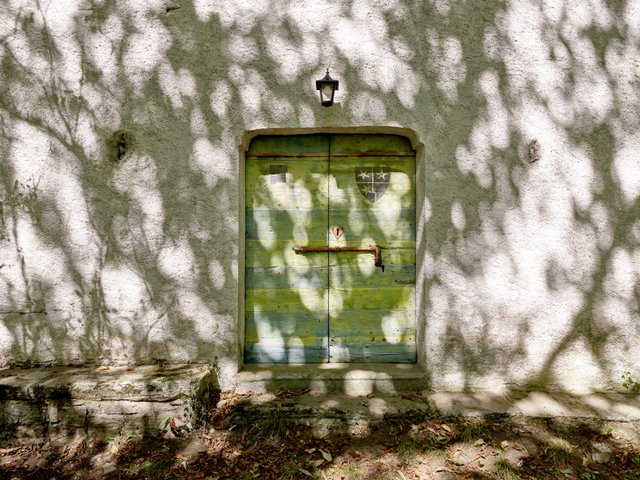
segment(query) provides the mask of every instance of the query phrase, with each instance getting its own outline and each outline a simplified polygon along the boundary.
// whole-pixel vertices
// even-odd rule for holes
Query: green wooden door
[[[252,141],[246,160],[245,337],[245,363],[391,362],[415,363],[415,156],[406,138],[389,135],[333,135],[258,137]],[[374,266],[374,253],[343,250],[380,246],[384,269]],[[294,248],[303,246],[319,252],[295,253]]]

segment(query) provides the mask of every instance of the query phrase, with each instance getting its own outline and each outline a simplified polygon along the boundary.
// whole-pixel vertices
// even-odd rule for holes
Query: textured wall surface
[[[242,144],[255,129],[404,127],[422,144],[417,161],[419,185],[417,314],[419,358],[437,389],[537,386],[567,389],[620,389],[620,372],[640,368],[639,322],[640,268],[640,0],[411,1],[161,0],[0,0],[0,364],[205,362],[217,365],[223,387],[232,385],[239,361],[242,258]],[[336,106],[321,108],[314,87],[327,66],[340,83]]]

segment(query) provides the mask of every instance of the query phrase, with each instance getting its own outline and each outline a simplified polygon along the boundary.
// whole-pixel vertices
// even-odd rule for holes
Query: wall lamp
[[[333,103],[335,91],[338,90],[339,81],[331,78],[329,74],[329,70],[328,68],[325,77],[321,79],[316,81],[316,90],[320,90],[320,95],[321,105],[325,107],[330,107]]]

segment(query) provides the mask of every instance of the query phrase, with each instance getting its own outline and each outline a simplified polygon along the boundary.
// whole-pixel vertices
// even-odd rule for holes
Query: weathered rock
[[[593,461],[597,463],[608,463],[611,459],[611,454],[612,450],[608,445],[601,443],[594,443],[593,447],[595,451],[592,456]]]
[[[0,371],[0,427],[6,438],[40,438],[47,436],[53,439],[65,439],[81,433],[90,433],[94,435],[112,435],[122,433],[159,431],[173,421],[175,434],[180,434],[188,430],[191,424],[188,419],[192,415],[193,409],[206,409],[198,399],[198,394],[207,393],[207,398],[215,398],[216,381],[207,365],[173,365],[164,367],[156,366],[78,368],[6,369]]]

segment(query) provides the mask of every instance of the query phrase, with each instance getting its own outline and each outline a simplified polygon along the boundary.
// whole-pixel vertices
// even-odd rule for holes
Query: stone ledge
[[[21,400],[78,398],[88,400],[118,400],[167,402],[184,395],[192,382],[197,382],[210,372],[209,365],[147,365],[145,366],[131,366],[76,368],[53,367],[32,369],[0,369],[0,400],[8,399]]]
[[[72,368],[56,367],[29,369],[0,369],[0,432],[4,432],[4,437],[20,438],[69,437],[79,433],[86,433],[104,436],[148,430],[159,430],[168,419],[175,418],[187,419],[193,406],[218,387],[209,365],[191,365],[94,367]]]
[[[428,394],[429,401],[439,410],[461,415],[485,415],[493,413],[503,413],[510,416],[518,416],[542,418],[597,418],[602,420],[623,421],[640,421],[640,396],[625,393],[613,392],[577,393],[557,391],[537,391],[511,390],[509,391],[483,391],[463,393],[447,392],[433,392]]]
[[[356,419],[381,419],[387,416],[399,416],[409,414],[424,414],[457,415],[469,417],[502,418],[517,417],[567,419],[591,419],[620,422],[640,422],[640,397],[617,392],[606,392],[583,394],[563,392],[517,391],[433,392],[401,393],[397,395],[371,394],[360,396],[341,393],[319,394],[305,390],[285,395],[277,393],[257,393],[243,397],[237,403],[238,410],[265,413],[276,410],[291,416],[305,418],[314,417]]]

